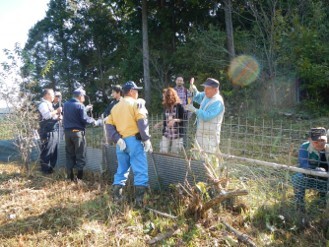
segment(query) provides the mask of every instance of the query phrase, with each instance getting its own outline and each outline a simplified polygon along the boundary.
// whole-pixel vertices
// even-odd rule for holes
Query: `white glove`
[[[93,109],[93,105],[88,105],[85,107],[86,111],[87,112]]]
[[[148,140],[143,143],[144,145],[144,151],[147,152],[153,152],[153,150],[152,145],[150,140]]]
[[[192,105],[194,104],[186,104],[188,105],[184,106],[184,108],[186,111],[190,111],[190,112],[194,113],[198,110]]]
[[[144,114],[142,115],[146,116],[148,115],[148,111],[145,106],[145,102],[146,103],[144,99],[140,98],[139,98],[135,101],[137,101],[137,108],[139,111],[139,113]]]
[[[97,126],[103,126],[103,120],[101,119],[99,119],[95,121],[94,124],[95,128]]]
[[[117,141],[117,145],[119,146],[120,151],[124,151],[126,149],[126,145],[125,141],[121,138]]]
[[[137,108],[140,108],[142,107],[145,106],[146,101],[144,99],[140,98],[139,98],[135,101],[137,101],[137,105],[138,103],[140,107]]]
[[[316,166],[315,171],[323,172],[326,172],[325,168],[321,167],[317,167]]]

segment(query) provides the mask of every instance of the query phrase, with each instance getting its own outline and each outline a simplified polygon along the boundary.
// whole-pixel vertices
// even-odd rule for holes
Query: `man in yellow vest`
[[[118,162],[118,166],[116,174],[114,175],[113,190],[113,197],[115,201],[122,201],[122,189],[125,185],[131,168],[134,175],[135,197],[135,202],[137,206],[143,206],[143,198],[147,188],[149,186],[148,167],[146,152],[152,151],[152,147],[150,139],[148,122],[147,117],[147,111],[143,100],[138,99],[138,90],[143,89],[137,86],[133,81],[128,81],[123,85],[122,89],[124,97],[121,101],[114,106],[106,122],[108,138],[116,143],[116,151]]]

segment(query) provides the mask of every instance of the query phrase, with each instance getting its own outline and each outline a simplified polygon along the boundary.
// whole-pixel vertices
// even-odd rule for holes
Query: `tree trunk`
[[[232,13],[232,0],[224,0],[225,19],[226,30],[227,40],[227,47],[229,54],[230,60],[232,60],[235,56],[234,38],[233,33]]]
[[[151,92],[150,81],[149,60],[149,54],[148,37],[148,33],[147,14],[147,0],[142,0],[142,24],[143,44],[143,59],[144,79],[145,95],[146,107],[149,108],[150,106],[150,96]]]

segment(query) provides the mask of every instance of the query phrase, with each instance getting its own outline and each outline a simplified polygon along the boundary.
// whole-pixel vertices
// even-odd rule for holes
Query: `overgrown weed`
[[[81,184],[74,183],[67,181],[64,174],[60,171],[48,176],[43,176],[37,170],[32,177],[24,175],[16,164],[0,165],[0,203],[1,207],[0,216],[0,246],[148,246],[149,241],[159,235],[171,231],[176,231],[173,235],[158,242],[157,246],[241,246],[233,235],[226,230],[221,221],[223,219],[236,228],[252,237],[259,246],[326,246],[325,231],[326,223],[321,217],[321,210],[316,217],[310,221],[310,226],[298,227],[292,208],[281,207],[273,200],[267,207],[256,208],[249,200],[265,200],[261,195],[253,197],[239,197],[234,204],[246,206],[238,208],[214,207],[207,223],[184,216],[186,206],[172,193],[158,193],[154,191],[148,199],[147,205],[157,210],[178,216],[176,220],[160,216],[151,211],[134,208],[132,203],[127,202],[122,205],[113,204],[109,190],[109,181],[87,173],[85,182]],[[248,187],[256,186],[256,184],[248,183]],[[234,181],[231,181],[231,186],[235,187]]]

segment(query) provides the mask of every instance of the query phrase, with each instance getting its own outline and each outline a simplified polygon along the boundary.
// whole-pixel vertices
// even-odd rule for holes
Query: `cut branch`
[[[248,245],[249,246],[256,247],[257,245],[253,242],[249,236],[237,230],[233,227],[223,220],[221,220],[221,221],[229,231],[233,233],[238,239],[240,241]]]
[[[173,219],[177,219],[177,216],[173,215],[163,212],[153,209],[146,207],[146,209],[156,214],[169,218]]]
[[[236,190],[238,191],[227,192],[226,194],[222,194],[216,197],[205,203],[202,209],[202,213],[205,212],[211,208],[215,205],[229,198],[230,198],[243,195],[247,195],[248,193],[248,191],[246,190]]]
[[[157,243],[176,234],[179,232],[179,229],[175,229],[177,230],[171,230],[167,232],[158,234],[158,235],[149,241],[148,244],[152,245]]]

